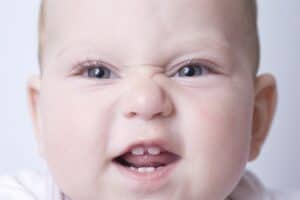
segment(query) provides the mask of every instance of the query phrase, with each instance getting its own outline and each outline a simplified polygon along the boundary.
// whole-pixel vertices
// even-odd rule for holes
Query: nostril
[[[146,113],[142,114],[145,116],[143,117],[147,117],[147,119],[151,119],[155,117],[164,116],[164,113],[163,112],[159,112],[157,113],[152,114],[148,115],[144,114]],[[129,112],[125,114],[125,117],[131,118],[136,116],[139,114],[136,112]]]
[[[151,113],[143,113],[131,112],[127,112],[129,113],[125,113],[125,117],[129,118],[136,117],[134,116],[140,115],[145,118],[147,119],[151,119],[157,117],[163,116],[164,117],[169,115],[163,112]]]
[[[129,112],[125,114],[127,118],[128,117],[133,117],[137,115],[135,112]]]
[[[164,113],[163,112],[159,112],[155,114],[151,117],[155,118],[154,117],[164,116]]]

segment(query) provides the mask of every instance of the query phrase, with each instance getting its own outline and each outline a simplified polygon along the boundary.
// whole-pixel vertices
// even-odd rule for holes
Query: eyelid
[[[193,64],[197,64],[202,65],[202,66],[207,68],[211,73],[216,73],[214,74],[222,73],[217,69],[221,68],[215,64],[209,61],[197,58],[191,58],[187,59],[178,63],[179,64],[175,64],[175,67],[171,65],[172,69],[170,73],[168,73],[168,77],[169,76],[175,75],[178,71],[180,69],[184,66],[186,65]]]
[[[72,70],[72,74],[77,74],[75,75],[82,74],[83,72],[83,71],[93,67],[99,65],[108,69],[112,71],[112,73],[119,74],[117,68],[110,64],[99,59],[87,59],[82,61],[76,62]]]
[[[206,59],[198,58],[188,58],[176,64],[172,64],[165,66],[165,71],[167,72],[167,76],[171,76],[175,74],[180,68],[186,65],[195,63],[198,64],[202,65],[207,68],[210,72],[217,74],[223,73],[225,74],[224,70],[221,69],[221,67],[214,63]],[[71,75],[77,75],[81,74],[84,70],[88,69],[89,66],[94,65],[101,65],[106,68],[111,70],[114,73],[120,75],[120,72],[118,68],[98,58],[86,58],[81,60],[73,63],[71,71]]]

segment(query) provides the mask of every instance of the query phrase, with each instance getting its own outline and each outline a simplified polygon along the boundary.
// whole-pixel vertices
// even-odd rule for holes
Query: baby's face
[[[249,158],[254,99],[253,69],[255,64],[254,57],[249,50],[253,42],[249,26],[240,26],[247,23],[248,4],[239,0],[132,0],[128,1],[116,0],[50,0],[46,6],[46,38],[43,59],[43,74],[37,99],[41,150],[60,188],[73,200],[129,199],[166,200],[200,199],[205,200],[223,200],[235,187]]]

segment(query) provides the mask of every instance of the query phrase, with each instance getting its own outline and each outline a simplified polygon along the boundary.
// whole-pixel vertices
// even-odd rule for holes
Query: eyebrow
[[[177,59],[185,56],[186,55],[194,55],[200,54],[206,52],[210,52],[211,55],[215,55],[216,59],[218,56],[218,62],[221,65],[232,65],[234,56],[233,57],[232,46],[229,41],[220,37],[205,37],[200,34],[192,37],[190,34],[186,34],[178,40],[178,37],[168,38],[165,44],[160,47],[163,48],[163,52],[166,52],[167,61],[177,60]],[[101,45],[96,45],[90,41],[86,40],[70,40],[55,54],[57,58],[62,56],[70,49],[80,49],[79,52],[88,52],[86,51],[96,52],[99,57],[100,58],[105,55],[105,58],[109,58],[107,62],[111,63],[111,59],[116,60],[116,57],[112,58],[111,54],[109,51],[101,49]],[[163,68],[166,64],[150,63],[141,63],[135,63],[141,65],[150,65],[159,67]],[[123,62],[122,66],[129,66],[135,64],[124,64]],[[166,59],[164,58],[159,58],[157,60]],[[116,63],[121,63],[120,61]]]
[[[230,45],[226,38],[218,36],[209,36],[209,37],[198,34],[196,36],[192,36],[189,34],[182,34],[181,39],[179,40],[174,41],[175,39],[171,40],[170,38],[169,43],[173,43],[177,45],[180,44],[184,46],[185,45],[190,45],[193,43],[199,44],[199,46],[202,46],[207,47],[207,46],[215,48],[219,48],[224,50],[228,50],[230,47]],[[192,45],[195,46],[197,45]]]
[[[168,45],[168,48],[165,49],[166,52],[174,52],[172,53],[175,57],[175,58],[183,56],[190,54],[194,55],[198,55],[205,54],[210,55],[210,58],[214,57],[220,65],[225,66],[229,65],[228,67],[232,66],[234,61],[235,55],[234,49],[232,43],[227,39],[221,36],[205,36],[198,34],[195,36],[190,36],[189,34],[185,34],[180,40],[173,41],[170,39],[169,43],[173,45]],[[171,48],[178,48],[175,50]]]

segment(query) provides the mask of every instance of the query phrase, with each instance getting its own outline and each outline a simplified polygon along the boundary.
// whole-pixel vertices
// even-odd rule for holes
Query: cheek
[[[204,155],[219,155],[223,153],[230,155],[237,159],[239,152],[245,152],[247,145],[248,146],[251,127],[252,111],[250,101],[241,97],[237,97],[234,93],[223,95],[220,92],[215,94],[203,94],[203,96],[194,100],[190,105],[190,109],[186,109],[186,119],[189,121],[184,124],[189,124],[187,128],[188,137],[186,137],[187,140],[194,143],[196,147],[201,148]],[[195,144],[201,144],[201,146],[197,145]]]
[[[99,171],[103,171],[105,159],[105,157],[100,155],[105,154],[107,141],[108,126],[112,113],[110,112],[112,104],[111,98],[113,95],[110,89],[110,95],[102,91],[94,92],[85,90],[83,91],[77,88],[66,85],[56,83],[44,89],[45,93],[42,94],[42,114],[43,124],[42,133],[44,138],[45,152],[48,164],[61,182],[66,181],[63,177],[69,176],[68,182],[73,184],[64,184],[70,185],[84,181],[87,186],[93,181],[91,179],[100,176]],[[75,172],[78,176],[72,176]]]
[[[185,157],[187,160],[188,175],[194,182],[196,187],[202,186],[201,182],[205,180],[207,183],[205,187],[211,185],[212,187],[220,184],[220,188],[224,188],[224,185],[231,185],[238,179],[239,173],[244,167],[248,156],[251,132],[252,112],[252,103],[251,88],[244,87],[238,88],[224,85],[224,86],[212,89],[208,91],[199,91],[192,90],[183,92],[177,103],[179,106],[177,115],[181,116],[179,120],[181,125],[177,128],[182,132],[186,149],[185,150]]]

